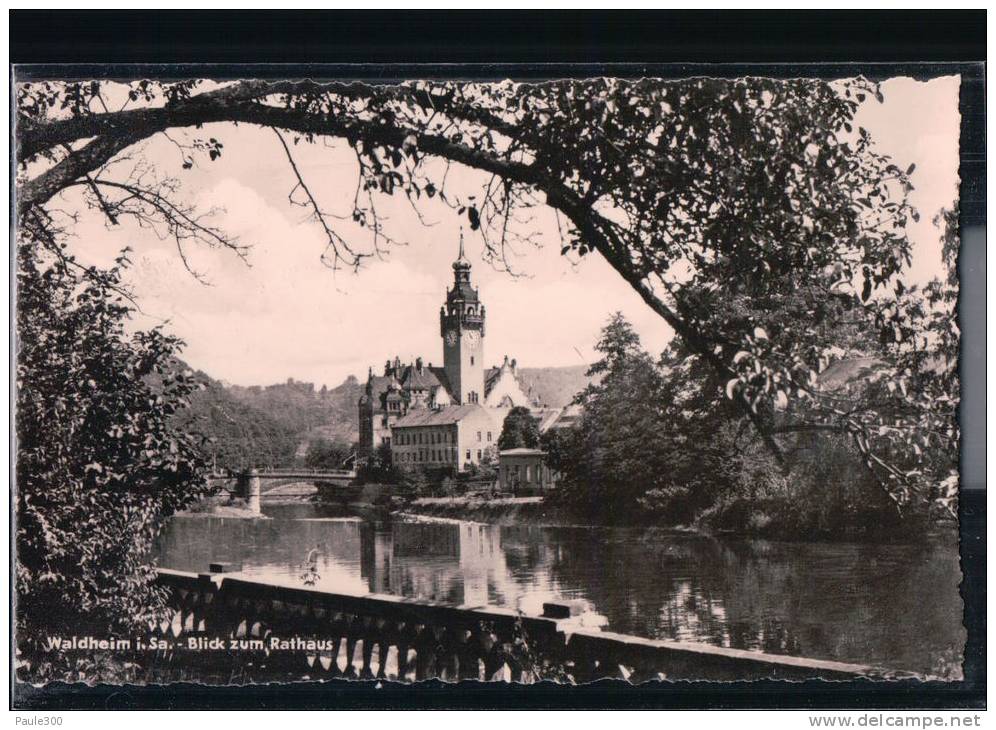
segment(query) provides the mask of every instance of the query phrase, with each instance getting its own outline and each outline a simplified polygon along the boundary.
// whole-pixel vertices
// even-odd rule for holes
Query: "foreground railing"
[[[153,629],[163,642],[163,658],[172,663],[206,664],[223,673],[232,671],[227,665],[238,664],[253,681],[332,678],[337,677],[413,681],[435,678],[447,681],[498,679],[529,682],[539,679],[584,682],[609,676],[637,682],[652,679],[738,680],[768,678],[798,680],[817,678],[843,680],[892,676],[882,670],[866,666],[758,653],[691,643],[652,640],[572,626],[571,620],[526,616],[504,608],[452,607],[381,594],[351,596],[305,587],[293,587],[234,577],[159,569],[159,582],[169,590],[172,615]]]

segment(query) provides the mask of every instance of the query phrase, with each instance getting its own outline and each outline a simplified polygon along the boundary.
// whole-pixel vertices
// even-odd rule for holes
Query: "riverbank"
[[[749,520],[740,521],[716,519],[717,515],[711,514],[691,525],[668,524],[649,514],[638,515],[628,524],[614,525],[580,514],[566,505],[546,501],[541,497],[495,498],[460,496],[416,499],[392,510],[394,515],[470,521],[496,525],[582,526],[658,528],[673,531],[699,534],[704,536],[801,542],[841,543],[850,542],[920,544],[926,539],[952,541],[957,545],[958,535],[956,522],[944,522],[928,525],[917,524],[918,529],[901,526],[886,529],[883,525],[878,531],[865,529],[835,532],[800,529],[797,525],[789,525],[779,522],[761,523]]]
[[[540,526],[575,526],[581,524],[577,516],[558,505],[552,505],[539,497],[500,498],[490,499],[475,497],[418,498],[393,513],[401,516],[417,516],[479,522],[496,525],[515,525],[528,524]]]
[[[186,510],[177,512],[177,516],[188,517],[218,517],[244,519],[269,519],[264,515],[250,510],[246,501],[242,499],[216,496],[205,498],[191,506]]]

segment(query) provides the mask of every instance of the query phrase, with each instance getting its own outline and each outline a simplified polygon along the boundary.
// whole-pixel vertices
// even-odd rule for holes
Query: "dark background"
[[[839,77],[862,74],[874,79],[903,74],[920,78],[962,73],[960,320],[962,332],[963,431],[961,529],[967,647],[964,683],[821,683],[650,684],[637,687],[609,681],[583,687],[421,684],[417,687],[345,682],[245,688],[208,688],[193,684],[164,687],[17,687],[16,706],[43,709],[73,708],[570,707],[667,708],[745,707],[846,708],[985,707],[985,430],[985,97],[986,11],[505,11],[501,12],[243,11],[10,11],[10,59],[16,78],[145,77],[343,77],[388,81],[411,76],[492,79],[605,75],[674,77],[700,74]]]

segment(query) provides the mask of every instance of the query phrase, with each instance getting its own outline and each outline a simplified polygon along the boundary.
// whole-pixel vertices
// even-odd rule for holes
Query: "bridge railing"
[[[168,661],[184,661],[181,655],[200,640],[220,637],[235,649],[228,654],[212,652],[213,659],[248,662],[253,668],[253,681],[344,677],[412,681],[435,678],[450,682],[463,679],[529,681],[546,678],[577,683],[608,677],[640,681],[651,679],[741,680],[767,678],[797,680],[815,678],[843,680],[900,676],[874,667],[729,649],[702,644],[653,640],[577,627],[572,621],[524,615],[512,610],[493,607],[454,607],[383,594],[345,595],[309,587],[295,587],[235,577],[159,569],[159,582],[169,589],[171,615],[152,630],[176,648],[167,652]]]

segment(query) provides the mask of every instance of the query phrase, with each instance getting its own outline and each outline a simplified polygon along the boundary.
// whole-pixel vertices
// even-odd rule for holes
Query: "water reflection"
[[[299,586],[312,550],[320,587],[347,593],[379,592],[468,606],[501,605],[539,614],[543,602],[560,598],[583,598],[608,619],[608,629],[642,636],[708,642],[716,645],[874,664],[923,672],[944,672],[944,665],[959,664],[964,637],[957,547],[938,543],[918,546],[851,544],[839,545],[730,540],[652,530],[487,525],[467,522],[368,522],[357,519],[300,519],[315,516],[311,507],[302,505],[268,509],[274,520],[256,521],[206,517],[177,518],[159,541],[160,565],[202,571],[210,561],[242,562],[245,573]]]

